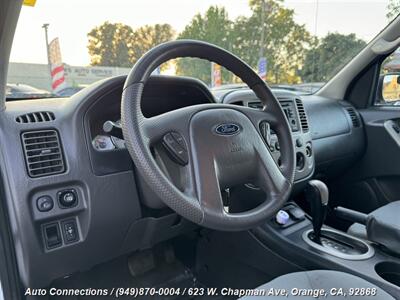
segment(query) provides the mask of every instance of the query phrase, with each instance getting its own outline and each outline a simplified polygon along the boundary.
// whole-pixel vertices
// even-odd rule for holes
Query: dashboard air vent
[[[305,109],[303,103],[300,99],[296,99],[296,104],[298,112],[301,125],[302,131],[304,132],[308,132],[309,130],[309,126],[307,117]]]
[[[16,122],[21,123],[34,123],[47,122],[55,120],[55,116],[54,113],[46,111],[42,112],[35,112],[29,113],[16,117]]]
[[[360,120],[354,108],[350,107],[346,107],[346,109],[351,119],[353,126],[354,127],[360,127],[361,123],[360,124]]]
[[[53,130],[43,130],[41,131],[36,131],[24,132],[22,135],[22,142],[25,155],[27,170],[30,177],[40,177],[65,172],[65,167],[61,145],[57,131]]]

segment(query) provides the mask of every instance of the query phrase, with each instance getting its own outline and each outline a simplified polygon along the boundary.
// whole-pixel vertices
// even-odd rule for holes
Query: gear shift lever
[[[321,229],[326,217],[329,198],[329,191],[325,183],[321,181],[317,180],[310,180],[306,189],[306,199],[310,202],[311,208],[312,219],[314,235],[314,242],[321,244],[321,239],[320,241],[321,233]]]

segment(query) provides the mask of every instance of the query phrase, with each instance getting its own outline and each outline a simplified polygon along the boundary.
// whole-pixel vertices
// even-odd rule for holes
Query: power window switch
[[[76,221],[73,219],[71,220],[63,221],[61,224],[63,234],[65,243],[68,244],[75,242],[79,240],[79,235]]]

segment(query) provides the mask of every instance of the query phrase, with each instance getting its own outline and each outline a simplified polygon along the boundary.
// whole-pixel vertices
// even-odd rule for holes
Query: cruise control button
[[[181,147],[185,149],[186,147],[183,137],[179,134],[175,132],[172,132],[171,134],[173,137],[178,143]]]
[[[78,202],[78,198],[75,190],[73,189],[69,189],[71,190],[66,190],[58,192],[58,200],[62,208],[68,208],[76,206]]]
[[[45,212],[49,211],[54,207],[54,203],[53,199],[49,196],[42,196],[38,198],[36,202],[37,206],[37,209],[41,212]]]
[[[186,146],[182,136],[180,134],[176,133],[169,133],[163,136],[163,144],[165,148],[166,148],[168,152],[177,163],[181,165],[186,165],[188,162],[188,154]]]

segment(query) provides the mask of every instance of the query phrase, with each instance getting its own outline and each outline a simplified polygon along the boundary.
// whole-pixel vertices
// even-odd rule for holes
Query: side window
[[[383,62],[381,66],[379,81],[378,92],[378,97],[377,105],[400,105],[400,47],[395,52],[388,56]]]

